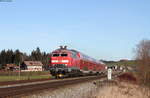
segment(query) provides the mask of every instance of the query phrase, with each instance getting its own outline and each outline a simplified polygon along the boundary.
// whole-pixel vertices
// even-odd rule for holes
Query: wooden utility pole
[[[20,61],[19,64],[19,81],[20,79],[20,70],[21,72],[20,67]]]

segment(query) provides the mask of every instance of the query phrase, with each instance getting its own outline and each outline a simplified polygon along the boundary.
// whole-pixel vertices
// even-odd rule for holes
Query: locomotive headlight
[[[64,75],[62,74],[57,75],[60,77],[61,77]]]
[[[68,63],[70,61],[68,60],[62,60],[63,63]]]
[[[50,62],[55,63],[59,62],[57,61],[59,60],[53,60]]]
[[[67,64],[64,65],[67,66]]]

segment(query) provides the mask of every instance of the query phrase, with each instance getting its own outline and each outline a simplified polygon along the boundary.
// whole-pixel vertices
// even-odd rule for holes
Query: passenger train
[[[57,78],[65,77],[76,76],[87,75],[100,74],[105,72],[105,65],[104,63],[100,61],[90,57],[78,51],[71,49],[67,49],[67,46],[60,46],[60,48],[55,50],[51,53],[50,60],[50,71],[51,75],[56,77]]]

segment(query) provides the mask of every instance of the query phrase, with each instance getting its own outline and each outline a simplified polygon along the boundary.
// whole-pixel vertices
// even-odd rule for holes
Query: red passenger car
[[[58,77],[67,76],[71,76],[87,74],[97,74],[101,73],[105,71],[105,64],[86,55],[82,53],[75,50],[66,49],[68,48],[66,46],[64,47],[61,46],[60,49],[58,49],[52,52],[51,56],[50,65],[50,73],[54,76]]]

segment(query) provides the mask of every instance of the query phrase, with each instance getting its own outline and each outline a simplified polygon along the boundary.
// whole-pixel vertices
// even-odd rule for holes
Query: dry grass
[[[137,85],[129,83],[123,82],[119,83],[117,83],[117,85],[108,86],[106,85],[101,88],[99,88],[98,93],[96,98],[150,98],[150,91],[149,89],[145,87],[141,87]]]
[[[95,82],[90,82],[78,84],[76,84],[68,86],[60,87],[59,89],[51,90],[47,90],[40,93],[22,97],[23,98],[150,98],[150,91],[149,89],[145,87],[141,87],[136,84],[124,82],[113,81],[107,82],[109,81],[100,81],[102,82],[97,81]]]

